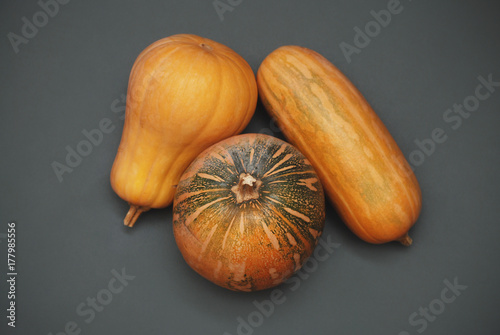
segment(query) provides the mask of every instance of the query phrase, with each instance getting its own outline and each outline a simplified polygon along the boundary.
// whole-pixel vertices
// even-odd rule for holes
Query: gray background
[[[1,0],[0,9],[0,70],[1,152],[0,233],[6,233],[9,220],[17,222],[17,329],[6,327],[6,238],[0,238],[1,261],[0,334],[58,334],[68,321],[75,321],[85,334],[237,334],[238,316],[246,319],[256,309],[252,301],[270,299],[271,290],[247,294],[223,290],[200,277],[184,263],[173,238],[170,208],[144,213],[133,230],[121,225],[128,205],[114,194],[109,184],[110,170],[120,139],[123,122],[110,106],[125,93],[130,69],[138,53],[155,40],[177,33],[194,33],[228,45],[244,57],[255,71],[265,56],[280,45],[295,44],[315,49],[337,65],[358,87],[386,125],[407,157],[416,147],[414,140],[428,138],[435,127],[444,129],[449,138],[415,170],[423,192],[423,211],[411,234],[415,244],[408,249],[396,244],[370,245],[353,236],[328,205],[324,238],[328,236],[341,246],[292,292],[289,285],[280,286],[287,299],[252,332],[258,334],[418,334],[419,327],[409,324],[409,316],[440,297],[446,279],[468,286],[433,322],[429,322],[424,334],[499,334],[498,313],[500,309],[499,232],[499,160],[500,87],[455,131],[443,119],[444,111],[474,93],[480,75],[500,81],[500,5],[489,1],[459,1],[401,0],[403,10],[348,63],[339,46],[342,41],[353,45],[354,29],[374,19],[369,12],[387,8],[388,1],[284,1],[247,0],[237,4],[220,19],[211,1],[134,1],[128,0],[72,1],[59,7],[59,12],[15,53],[6,35],[11,32],[21,35],[22,17],[31,18],[40,8],[36,1]],[[95,129],[103,118],[109,118],[116,128],[60,183],[50,165],[55,161],[64,163],[67,144],[73,148],[83,139],[82,130]],[[124,269],[135,278],[89,323],[76,313],[76,306],[105,288],[112,277],[111,271]],[[282,138],[259,103],[254,117],[245,132],[266,132]]]

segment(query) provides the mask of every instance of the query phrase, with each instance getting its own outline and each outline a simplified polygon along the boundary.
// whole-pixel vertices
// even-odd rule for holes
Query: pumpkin
[[[322,233],[324,225],[324,196],[322,186],[310,162],[295,148],[282,140],[263,134],[246,134],[229,138],[207,149],[195,159],[181,177],[175,196],[173,211],[174,215],[173,224],[175,240],[186,262],[198,273],[214,283],[231,290],[242,291],[262,290],[280,284],[297,271],[312,253]]]
[[[326,192],[345,223],[355,234],[365,241],[376,244],[397,240],[406,245],[410,245],[412,240],[407,233],[417,220],[421,209],[421,190],[413,172],[396,143],[382,122],[359,91],[354,86],[337,68],[321,55],[306,48],[295,46],[284,46],[274,51],[265,58],[258,71],[257,78],[260,97],[267,111],[276,119],[286,138],[308,157],[318,173]]]
[[[152,44],[139,54],[130,73],[126,105],[126,117],[121,140],[111,173],[111,186],[119,196],[130,204],[130,209],[124,221],[125,225],[132,227],[140,214],[152,208],[162,208],[171,204],[179,177],[189,164],[198,154],[211,145],[223,139],[241,132],[249,122],[255,110],[257,99],[257,88],[254,74],[247,62],[233,50],[212,40],[193,35],[181,34],[162,39]]]

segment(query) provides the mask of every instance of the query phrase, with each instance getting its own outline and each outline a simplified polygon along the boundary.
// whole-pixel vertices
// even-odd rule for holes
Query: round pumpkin
[[[127,226],[133,226],[141,212],[154,208],[166,207],[172,203],[176,185],[182,173],[196,156],[211,145],[221,140],[240,133],[246,126],[254,113],[257,101],[257,87],[254,73],[246,61],[229,47],[209,39],[194,35],[180,34],[162,39],[148,46],[137,58],[131,71],[127,95],[125,124],[120,145],[111,171],[111,184],[114,190],[119,196],[130,204],[130,209],[124,221]]]
[[[196,158],[182,175],[175,194],[173,211],[174,215],[173,226],[176,242],[186,262],[198,273],[215,284],[235,291],[252,291],[265,289],[280,284],[297,271],[312,253],[323,231],[325,214],[325,203],[322,185],[309,161],[292,145],[273,137],[260,134],[245,134],[224,140],[207,149]]]

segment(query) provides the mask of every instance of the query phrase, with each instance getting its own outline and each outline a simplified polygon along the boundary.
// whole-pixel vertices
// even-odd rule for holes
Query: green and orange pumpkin
[[[323,231],[325,214],[323,189],[314,169],[306,158],[292,145],[273,137],[260,134],[245,134],[227,139],[212,146],[199,155],[181,176],[174,199],[174,233],[177,244],[186,262],[199,274],[218,285],[235,291],[251,291],[269,288],[281,283],[297,271],[312,253]]]

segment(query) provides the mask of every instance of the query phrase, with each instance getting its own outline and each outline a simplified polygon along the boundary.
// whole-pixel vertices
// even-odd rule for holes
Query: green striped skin
[[[246,134],[229,138],[209,148],[196,158],[181,177],[174,199],[174,233],[177,244],[186,262],[202,276],[223,287],[239,291],[252,291],[264,289],[278,285],[297,271],[312,253],[324,228],[325,204],[323,190],[318,177],[307,159],[293,146],[274,137],[258,134]],[[237,190],[241,175],[250,175],[254,182],[255,198],[238,203]]]
[[[312,50],[296,46],[283,46],[270,53],[260,65],[257,76],[259,95],[266,109],[277,121],[286,138],[308,158],[316,169],[326,192],[345,223],[355,234],[366,242],[379,244],[397,240],[406,245],[412,244],[408,232],[417,220],[422,206],[422,195],[417,179],[397,144],[385,126],[363,96],[344,74],[325,58]]]

